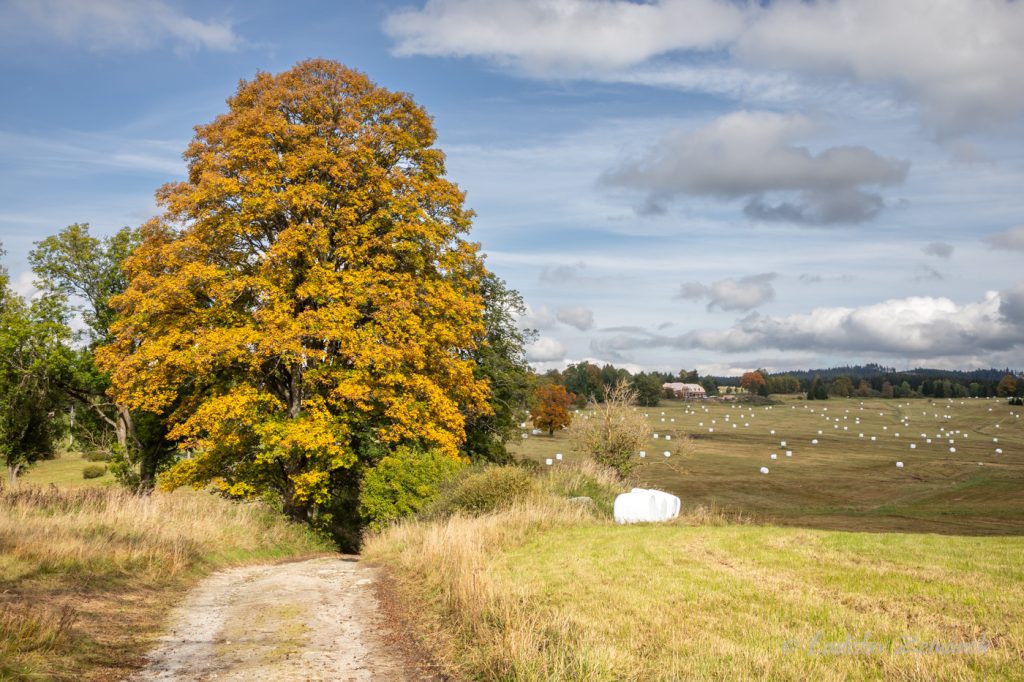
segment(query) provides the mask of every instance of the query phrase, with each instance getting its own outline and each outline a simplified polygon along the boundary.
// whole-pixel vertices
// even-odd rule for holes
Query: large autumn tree
[[[401,444],[440,449],[455,459],[464,440],[466,419],[489,412],[487,381],[474,375],[473,353],[485,337],[480,281],[485,272],[477,246],[464,240],[472,216],[458,187],[445,178],[444,154],[437,148],[431,118],[406,94],[386,91],[363,75],[332,61],[311,59],[279,75],[262,73],[240,85],[225,114],[200,127],[186,153],[188,180],[163,187],[156,196],[165,213],[142,227],[142,241],[124,265],[130,285],[110,303],[118,314],[111,342],[98,350],[98,362],[111,373],[114,396],[133,409],[167,413],[171,434],[186,455],[163,478],[167,486],[214,483],[231,496],[251,496],[275,492],[291,517],[312,521],[368,455]]]

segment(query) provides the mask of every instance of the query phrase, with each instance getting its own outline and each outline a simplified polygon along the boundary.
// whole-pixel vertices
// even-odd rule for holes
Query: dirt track
[[[147,667],[131,679],[138,680],[361,680],[419,680],[399,653],[387,643],[384,633],[386,626],[373,594],[374,570],[359,563],[354,557],[330,557],[301,562],[230,569],[211,576],[190,593],[173,615],[171,629],[151,655]]]

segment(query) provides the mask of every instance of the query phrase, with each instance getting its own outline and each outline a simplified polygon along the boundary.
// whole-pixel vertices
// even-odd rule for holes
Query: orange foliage
[[[766,385],[766,380],[760,371],[753,371],[744,373],[741,377],[740,382],[741,387],[749,392],[754,394],[758,393],[760,389]]]
[[[331,472],[354,465],[366,444],[412,442],[441,448],[455,458],[464,436],[464,416],[489,412],[487,383],[474,379],[470,354],[484,333],[479,280],[484,271],[477,245],[463,240],[472,216],[457,185],[444,178],[444,161],[428,114],[406,94],[389,92],[336,62],[312,59],[278,75],[260,73],[228,100],[229,111],[199,128],[186,153],[188,181],[163,186],[156,194],[164,214],[143,226],[143,242],[126,264],[131,286],[112,302],[119,314],[112,343],[96,352],[100,365],[111,373],[115,397],[134,408],[170,413],[171,435],[189,455],[163,477],[167,487],[216,481],[229,493],[248,496],[269,489],[279,492],[292,515],[304,516],[330,496]]]
[[[567,392],[563,386],[554,384],[538,387],[536,394],[537,406],[532,412],[532,421],[535,426],[548,431],[549,435],[553,435],[554,430],[567,426],[571,423],[571,415],[568,410],[577,396],[573,393]]]

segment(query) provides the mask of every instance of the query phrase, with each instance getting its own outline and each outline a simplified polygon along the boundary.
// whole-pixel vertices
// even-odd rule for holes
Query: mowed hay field
[[[659,488],[680,496],[685,507],[701,505],[743,514],[764,522],[829,529],[1007,535],[1024,535],[1024,410],[997,399],[928,400],[832,399],[825,401],[807,401],[790,398],[771,406],[663,400],[657,408],[636,408],[647,414],[652,428],[643,466],[635,472],[639,485]],[[515,456],[543,461],[561,452],[566,463],[578,458],[563,430],[554,436],[532,435],[514,445]],[[679,448],[680,439],[687,435],[692,437],[688,455]],[[586,417],[585,409],[573,418]]]

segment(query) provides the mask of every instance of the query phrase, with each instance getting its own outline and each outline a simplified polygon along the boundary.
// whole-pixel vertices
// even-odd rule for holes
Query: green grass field
[[[680,496],[684,506],[707,505],[749,515],[766,522],[817,528],[874,531],[933,532],[952,534],[1024,534],[1024,421],[1021,408],[1007,405],[1005,400],[925,400],[834,399],[826,401],[785,400],[774,406],[668,401],[655,408],[638,408],[649,416],[652,436],[637,478],[642,486],[656,487]],[[542,461],[561,452],[567,462],[577,459],[564,431],[552,437],[531,435],[513,446],[515,455]],[[693,454],[683,455],[676,450],[683,435],[693,437]],[[769,467],[769,475],[758,473],[761,466]],[[675,453],[666,460],[664,450]]]
[[[83,478],[83,469],[90,464],[106,464],[102,462],[91,462],[83,458],[79,452],[65,452],[55,459],[38,462],[19,478],[19,482],[29,485],[46,485],[53,484],[63,487],[94,486],[112,485],[115,481],[112,475],[108,472],[100,477],[89,479]]]

